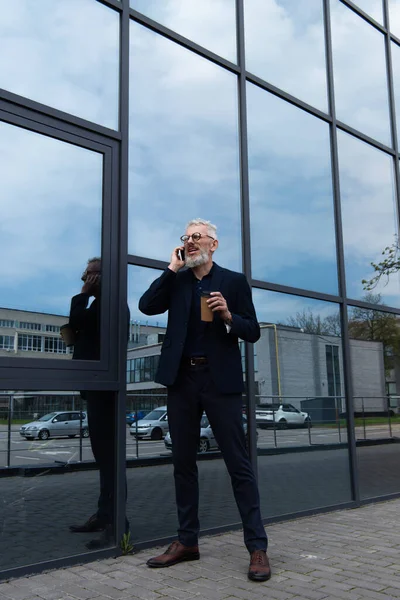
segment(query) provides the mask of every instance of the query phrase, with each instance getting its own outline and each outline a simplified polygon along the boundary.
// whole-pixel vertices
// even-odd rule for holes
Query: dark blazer
[[[69,319],[69,324],[75,333],[75,339],[73,355],[73,359],[100,360],[100,302],[96,297],[88,308],[89,301],[91,296],[85,293],[80,293],[72,298]]]
[[[241,356],[237,338],[254,343],[260,338],[260,330],[252,300],[251,291],[244,275],[221,267],[214,263],[210,285],[210,291],[220,291],[226,300],[232,316],[232,326],[228,334],[224,321],[216,314],[212,323],[205,324],[205,342],[210,372],[214,383],[221,393],[239,393],[243,391],[243,382]],[[167,268],[160,277],[153,282],[148,290],[144,293],[139,302],[139,310],[147,315],[161,314],[169,310],[167,330],[161,351],[160,363],[154,381],[170,387],[176,380],[186,338],[192,295],[193,276],[190,270],[182,270],[176,273]]]
[[[91,295],[84,293],[79,293],[71,299],[71,303],[69,319],[69,324],[75,333],[75,338],[73,355],[73,359],[96,360],[100,360],[100,315],[101,311],[100,298],[96,297],[88,307]],[[130,314],[128,305],[126,317],[127,321],[127,342],[129,338]]]

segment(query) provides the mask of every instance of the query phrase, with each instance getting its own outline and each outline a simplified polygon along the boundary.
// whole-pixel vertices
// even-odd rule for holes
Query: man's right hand
[[[182,268],[185,266],[185,261],[181,261],[178,256],[178,250],[183,250],[184,248],[183,246],[179,246],[174,249],[172,254],[171,257],[171,261],[168,267],[168,268],[176,273],[177,272]]]
[[[87,275],[86,279],[83,286],[82,285],[81,293],[83,293],[91,295],[95,295],[94,293],[98,289],[99,281],[99,277],[96,273],[92,275]]]

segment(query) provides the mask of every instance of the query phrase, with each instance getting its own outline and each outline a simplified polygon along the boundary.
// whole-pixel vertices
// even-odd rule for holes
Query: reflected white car
[[[169,430],[167,414],[167,406],[162,406],[154,409],[137,422],[132,424],[130,428],[130,434],[138,439],[149,438],[152,440],[161,440]]]
[[[50,437],[54,437],[67,436],[72,438],[80,434],[84,437],[88,437],[89,435],[87,416],[85,412],[73,411],[60,411],[47,414],[37,420],[21,426],[19,434],[27,439],[32,439],[37,438],[41,440],[46,440]]]
[[[217,442],[215,438],[212,430],[207,415],[203,414],[200,424],[200,439],[198,449],[198,453],[206,453],[206,452],[219,449]],[[168,432],[165,437],[164,441],[166,449],[172,450],[172,443],[170,433]],[[247,433],[247,418],[245,414],[243,414],[243,425],[246,435]]]
[[[216,441],[207,417],[206,415],[203,415],[200,424],[200,440],[198,450],[199,453],[204,453],[209,451],[218,449],[218,445]],[[166,449],[172,450],[172,443],[170,433],[168,432],[165,437],[164,442]]]
[[[291,404],[267,404],[265,405],[258,405],[255,412],[257,426],[261,428],[273,427],[274,425],[280,429],[285,429],[289,427],[312,427],[311,419],[308,413],[299,410]]]

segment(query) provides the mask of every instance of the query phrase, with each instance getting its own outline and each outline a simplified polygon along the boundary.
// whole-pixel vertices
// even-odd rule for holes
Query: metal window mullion
[[[340,0],[340,2],[346,6],[370,25],[382,33],[385,33],[385,26],[381,26],[383,25],[377,21],[370,15],[366,12],[362,10],[359,6],[350,0]]]
[[[392,139],[392,145],[395,153],[394,160],[395,191],[396,205],[396,216],[397,220],[396,225],[396,235],[398,235],[400,228],[400,183],[399,164],[398,151],[399,153],[397,134],[396,107],[394,89],[394,79],[391,47],[390,26],[389,4],[387,0],[382,0],[383,2],[384,21],[386,29],[385,40],[386,64],[387,74],[388,96],[391,125]]]
[[[325,35],[325,44],[329,108],[332,118],[330,130],[332,177],[335,223],[335,227],[337,262],[339,290],[340,295],[343,299],[340,312],[341,320],[344,384],[345,396],[347,400],[347,428],[349,455],[350,480],[353,500],[359,504],[359,491],[354,416],[353,392],[351,364],[350,342],[348,328],[348,316],[346,296],[345,264],[340,189],[338,145],[334,86],[333,58],[331,24],[330,0],[323,0]]]
[[[239,68],[238,81],[239,152],[240,178],[241,241],[242,245],[242,269],[251,286],[251,255],[250,222],[249,175],[248,152],[247,119],[246,84],[245,51],[244,0],[236,0],[237,59]],[[248,426],[249,454],[256,475],[257,473],[257,445],[255,411],[255,379],[254,356],[254,345],[246,342],[245,363],[247,403],[248,411],[247,420]]]

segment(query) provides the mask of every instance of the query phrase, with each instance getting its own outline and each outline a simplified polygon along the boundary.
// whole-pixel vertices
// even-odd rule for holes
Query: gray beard
[[[208,262],[208,253],[204,250],[200,250],[200,252],[199,256],[191,258],[192,257],[187,256],[185,260],[185,264],[188,268],[192,268],[200,266]]]

